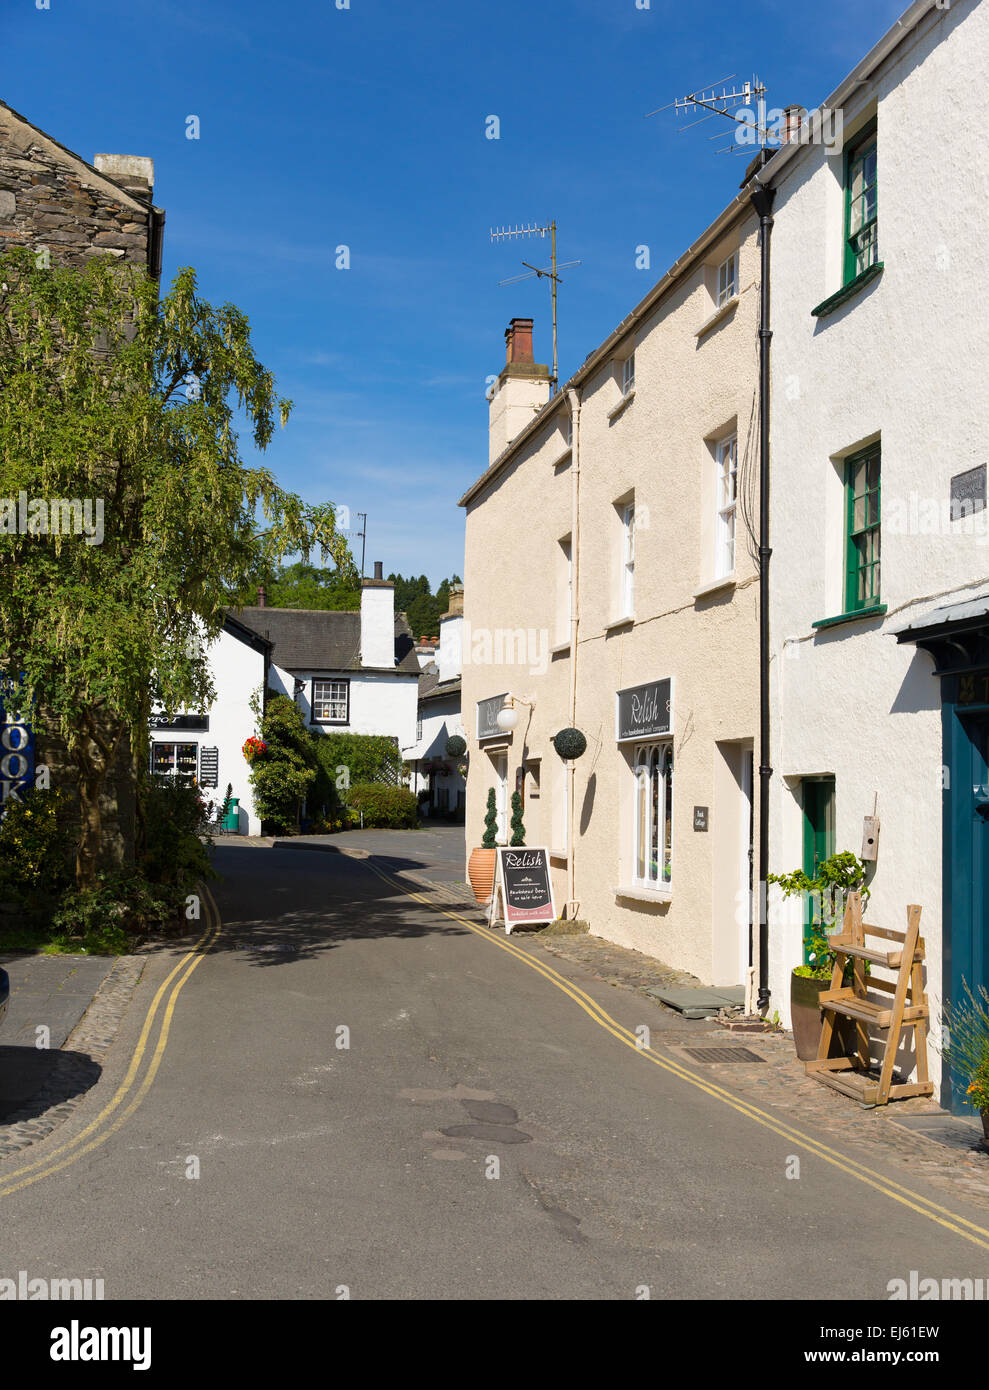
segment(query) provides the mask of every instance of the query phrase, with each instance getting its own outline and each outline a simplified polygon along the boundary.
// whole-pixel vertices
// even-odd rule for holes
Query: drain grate
[[[748,1049],[737,1047],[683,1047],[683,1051],[694,1060],[703,1063],[763,1063],[765,1059]]]

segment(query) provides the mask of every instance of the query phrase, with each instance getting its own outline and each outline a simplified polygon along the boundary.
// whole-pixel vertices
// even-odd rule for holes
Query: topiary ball
[[[578,759],[587,749],[587,740],[581,731],[575,728],[564,728],[557,733],[552,741],[559,756],[565,760]]]
[[[447,739],[445,747],[445,752],[448,757],[454,758],[458,758],[466,752],[467,746],[465,739],[459,735],[453,735]]]

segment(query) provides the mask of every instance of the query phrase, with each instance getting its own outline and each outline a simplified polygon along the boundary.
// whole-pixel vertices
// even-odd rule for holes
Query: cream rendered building
[[[558,392],[552,396],[548,369],[532,360],[532,320],[514,320],[506,335],[508,360],[490,394],[490,466],[460,500],[466,511],[463,719],[469,746],[467,852],[480,843],[488,788],[497,788],[502,842],[507,840],[510,792],[523,791],[526,844],[550,849],[558,914],[586,918],[593,933],[645,952],[717,986],[746,984],[752,955],[750,915],[754,806],[753,749],[759,721],[757,574],[759,245],[758,220],[743,192]],[[584,755],[566,764],[553,747],[554,734],[575,726],[588,740]],[[521,715],[512,733],[501,733],[494,717],[508,695]]]

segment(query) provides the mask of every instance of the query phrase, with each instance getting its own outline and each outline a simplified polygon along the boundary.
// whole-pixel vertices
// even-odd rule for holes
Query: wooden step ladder
[[[921,908],[915,904],[907,907],[907,931],[903,933],[863,923],[861,894],[849,893],[841,933],[828,939],[836,958],[830,989],[819,996],[824,1018],[817,1059],[806,1063],[806,1074],[867,1106],[882,1106],[892,1099],[933,1094],[934,1087],[929,1078],[927,1048],[929,1009],[923,985],[924,940],[919,935]],[[903,1027],[914,1028],[917,1082],[893,1084],[893,1069]],[[853,1055],[829,1057],[836,1020],[840,1016],[855,1020],[856,1042]],[[871,1072],[869,1027],[887,1031],[878,1079]],[[865,975],[866,962],[898,972],[894,982]],[[869,990],[894,996],[888,1004],[868,998]],[[853,976],[850,986],[843,985],[847,961],[853,961]],[[866,945],[867,935],[889,945]]]

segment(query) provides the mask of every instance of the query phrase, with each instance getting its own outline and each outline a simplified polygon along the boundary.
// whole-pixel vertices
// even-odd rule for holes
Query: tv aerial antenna
[[[751,127],[753,122],[743,119],[738,113],[743,108],[750,110],[755,103],[757,116],[754,125],[760,149],[765,147],[770,134],[766,126],[766,111],[765,100],[768,88],[757,76],[739,86],[729,88],[725,84],[736,79],[737,74],[731,74],[714,83],[705,85],[666,105],[646,114],[646,118],[673,108],[678,116],[695,113],[699,110],[708,113],[678,128],[679,135],[716,116],[730,120],[736,130],[740,123]],[[737,152],[737,146],[733,143],[715,153]],[[708,138],[712,140],[723,139],[727,131]]]
[[[511,285],[533,277],[550,279],[552,295],[552,334],[553,344],[552,387],[554,395],[558,388],[558,338],[557,315],[557,287],[562,281],[557,271],[579,266],[582,261],[576,260],[559,265],[557,261],[557,227],[555,220],[545,225],[535,224],[522,224],[512,227],[490,229],[491,242],[526,237],[545,237],[549,235],[551,239],[551,263],[549,268],[541,268],[523,260],[522,264],[527,267],[525,273],[500,281],[499,286]]]

